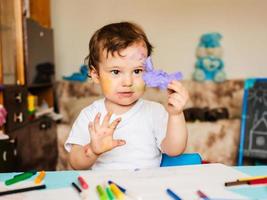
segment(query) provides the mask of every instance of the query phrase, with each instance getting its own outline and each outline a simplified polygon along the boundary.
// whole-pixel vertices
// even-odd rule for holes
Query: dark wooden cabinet
[[[8,112],[7,116],[7,120],[5,126],[5,133],[9,135],[10,139],[14,139],[16,141],[17,153],[17,158],[14,162],[15,167],[13,167],[12,170],[17,171],[25,171],[34,169],[37,170],[56,170],[56,166],[58,154],[57,143],[57,135],[56,122],[47,116],[43,116],[35,119],[31,116],[28,113],[27,95],[32,88],[28,88],[27,86],[11,85],[4,85],[3,94],[4,99],[4,104]],[[2,171],[10,171],[11,168],[6,168],[6,170],[2,169]],[[40,91],[44,90],[44,88],[36,88]]]
[[[47,116],[43,116],[36,119],[32,118],[28,113],[27,95],[30,91],[32,94],[32,88],[28,88],[27,86],[13,85],[4,85],[3,94],[4,100],[4,104],[8,112],[7,117],[7,121],[5,125],[5,133],[9,135],[10,139],[14,139],[16,141],[17,153],[16,160],[17,161],[13,160],[15,165],[12,169],[13,171],[25,171],[34,169],[37,170],[56,170],[56,166],[58,154],[57,143],[57,136],[56,123],[51,118]],[[45,89],[41,87],[42,88],[36,88],[39,92]],[[3,170],[1,171],[10,171],[11,169],[10,167]]]

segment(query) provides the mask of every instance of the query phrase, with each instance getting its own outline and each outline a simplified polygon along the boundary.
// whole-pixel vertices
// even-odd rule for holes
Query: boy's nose
[[[126,75],[125,77],[124,75],[123,82],[123,86],[129,86],[127,87],[132,86],[133,82],[133,79],[131,75]]]

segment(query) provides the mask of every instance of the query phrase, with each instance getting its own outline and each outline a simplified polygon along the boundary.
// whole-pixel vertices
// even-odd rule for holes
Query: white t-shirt
[[[165,109],[161,104],[147,100],[139,99],[131,109],[121,115],[112,115],[110,122],[119,117],[122,119],[115,130],[114,135],[114,139],[122,139],[126,141],[125,145],[113,149],[100,155],[95,163],[92,167],[92,169],[136,169],[158,167],[160,166],[161,156],[160,145],[166,134],[167,122],[168,115]],[[99,111],[101,114],[100,124],[103,120],[103,119],[107,112],[104,103],[104,99],[100,99],[82,110],[73,125],[67,141],[65,143],[65,149],[70,152],[71,148],[71,144],[76,144],[84,146],[90,142],[90,136],[88,128],[89,121],[93,122],[96,115]]]

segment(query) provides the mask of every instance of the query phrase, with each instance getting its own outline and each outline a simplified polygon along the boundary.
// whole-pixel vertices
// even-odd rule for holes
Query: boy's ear
[[[96,67],[91,66],[90,69],[90,75],[93,81],[93,82],[98,84],[99,82],[99,76],[98,71],[94,68]]]

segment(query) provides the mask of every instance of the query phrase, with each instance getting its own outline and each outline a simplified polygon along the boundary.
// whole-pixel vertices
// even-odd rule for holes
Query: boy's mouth
[[[131,97],[132,96],[134,92],[118,92],[119,97]]]

